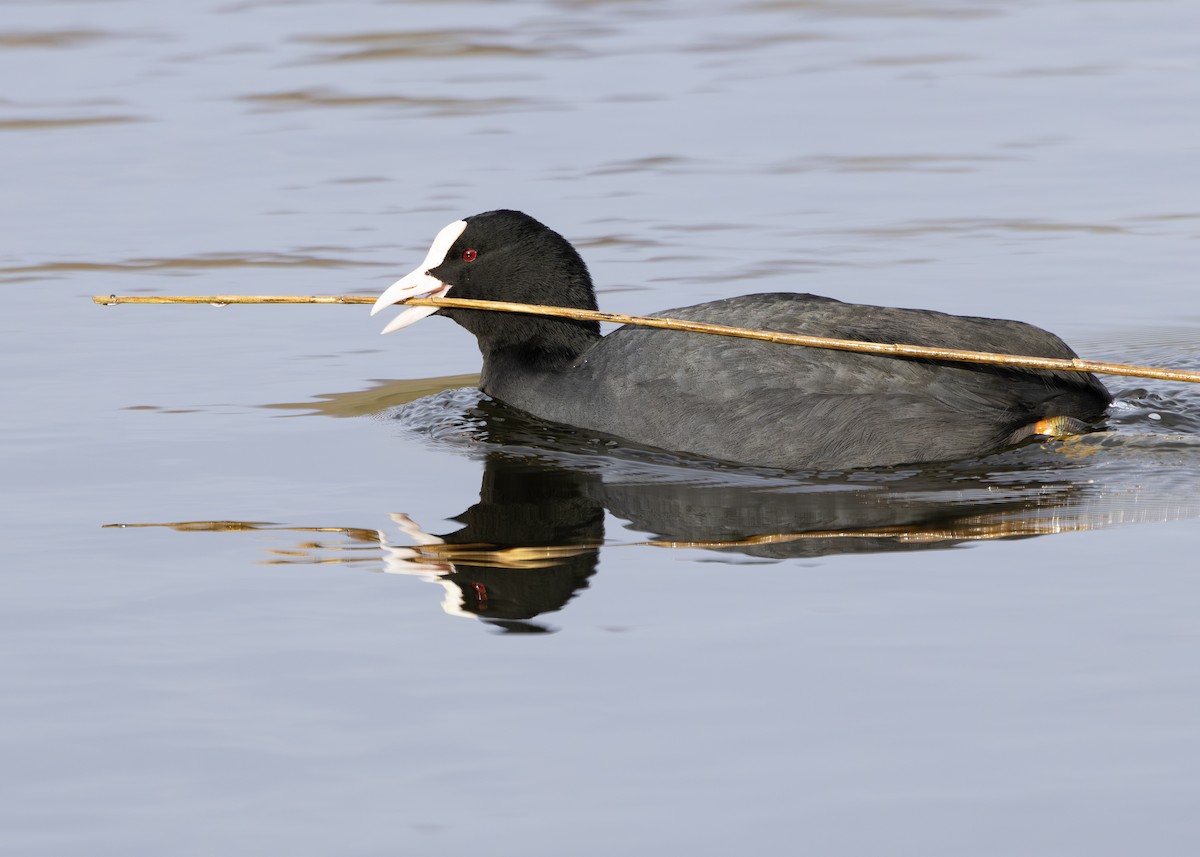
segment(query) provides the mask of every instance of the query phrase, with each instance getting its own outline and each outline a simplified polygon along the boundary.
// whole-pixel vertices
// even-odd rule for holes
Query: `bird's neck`
[[[485,366],[523,369],[528,372],[556,372],[566,368],[601,338],[596,323],[547,318],[523,318],[520,326],[510,330],[496,331],[478,337],[478,342]]]
[[[539,335],[520,338],[502,338],[480,337],[479,345],[483,359],[480,386],[488,394],[521,408],[526,395],[547,385],[558,386],[567,370],[601,338],[596,325],[552,319],[535,319],[530,322],[550,326]]]
[[[484,361],[485,371],[489,364],[523,367],[528,371],[551,372],[564,368],[601,338],[597,322],[458,309],[444,309],[440,313],[448,316],[475,335]]]

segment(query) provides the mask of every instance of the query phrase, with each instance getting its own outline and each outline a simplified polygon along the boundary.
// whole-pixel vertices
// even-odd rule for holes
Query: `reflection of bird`
[[[1093,375],[1015,369],[849,353],[631,327],[601,337],[597,323],[473,310],[414,307],[403,312],[384,329],[394,331],[434,312],[450,317],[476,336],[483,355],[482,389],[494,397],[540,417],[655,447],[743,463],[799,469],[834,469],[956,459],[990,453],[1033,437],[1083,431],[1102,417],[1111,397]],[[565,239],[528,216],[514,211],[493,211],[452,223],[439,233],[422,265],[382,293],[373,312],[412,296],[453,296],[595,309],[591,279],[580,256]],[[1075,354],[1055,335],[1021,322],[954,316],[935,312],[848,304],[809,294],[757,294],[706,303],[666,313],[685,319],[820,336],[1066,358]]]
[[[761,558],[814,557],[837,554],[946,548],[971,540],[1019,537],[1089,527],[1084,515],[1092,486],[1039,472],[1036,482],[1026,484],[993,465],[986,470],[960,465],[951,470],[891,476],[871,483],[850,479],[800,479],[780,474],[741,474],[727,480],[717,471],[704,480],[680,479],[681,468],[616,461],[605,467],[578,467],[579,458],[547,452],[535,457],[495,451],[487,456],[478,501],[455,519],[464,526],[446,535],[430,535],[406,515],[391,516],[412,546],[386,546],[385,571],[417,575],[446,589],[442,607],[449,614],[478,617],[510,630],[538,630],[528,621],[540,614],[559,610],[584,587],[597,568],[606,512],[627,521],[631,529],[658,537],[639,546],[696,547]],[[482,439],[507,445],[530,430],[517,419],[490,419]],[[495,417],[507,409],[492,402],[488,409]],[[634,547],[607,542],[606,551]]]
[[[442,606],[448,613],[477,616],[510,631],[536,631],[545,629],[526,620],[563,607],[594,573],[603,536],[604,508],[585,495],[585,486],[595,478],[571,471],[546,467],[535,461],[511,460],[502,456],[490,456],[480,491],[480,501],[455,518],[465,526],[449,534],[433,536],[423,532],[406,516],[393,514],[393,520],[420,548],[387,547],[386,571],[421,574],[441,584],[448,591]]]
[[[226,520],[107,525],[113,527],[168,527],[190,533],[303,533],[305,541],[269,551],[271,564],[336,564],[415,576],[442,587],[442,608],[449,614],[482,619],[508,632],[548,631],[536,617],[561,609],[588,585],[598,566],[600,550],[633,550],[650,546],[713,549],[736,563],[739,557],[780,558],[951,547],[964,542],[1085,530],[1138,521],[1177,520],[1200,516],[1194,492],[1181,497],[1172,469],[1134,471],[1140,481],[1150,472],[1165,481],[1155,484],[1101,483],[1093,469],[1052,456],[1059,466],[1050,467],[1046,454],[1031,449],[991,459],[985,464],[962,463],[907,472],[812,476],[629,460],[620,456],[580,456],[577,450],[520,447],[525,438],[544,436],[536,421],[493,401],[482,405],[489,417],[470,440],[472,448],[488,447],[478,501],[455,518],[463,526],[445,535],[426,534],[407,514],[390,516],[404,537],[393,542],[381,531],[367,528],[298,526]],[[625,520],[629,529],[656,537],[653,541],[605,541],[605,514]]]

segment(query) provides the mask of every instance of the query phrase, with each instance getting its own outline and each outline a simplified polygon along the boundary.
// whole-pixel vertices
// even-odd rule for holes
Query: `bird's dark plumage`
[[[595,323],[472,310],[440,309],[476,336],[484,359],[480,385],[487,394],[536,416],[655,447],[741,463],[797,469],[839,469],[948,460],[989,454],[1031,437],[1039,420],[1066,416],[1090,424],[1101,419],[1111,397],[1094,375],[878,356],[629,326],[602,337]],[[423,265],[382,294],[375,310],[420,293],[596,309],[590,276],[579,254],[564,238],[523,213],[505,210],[484,213],[452,224],[441,232]],[[661,312],[677,318],[793,333],[1058,358],[1077,356],[1058,336],[1025,323],[916,310],[850,304],[806,294],[776,293],[748,295]],[[395,329],[433,311],[409,309],[386,329]]]

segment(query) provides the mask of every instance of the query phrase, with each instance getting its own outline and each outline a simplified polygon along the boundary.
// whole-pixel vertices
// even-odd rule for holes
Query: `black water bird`
[[[433,313],[450,317],[476,336],[483,358],[481,389],[492,397],[541,418],[657,448],[738,463],[799,470],[860,468],[952,460],[985,455],[1044,436],[1085,431],[1101,420],[1112,397],[1093,375],[852,353],[632,326],[602,336],[596,322],[452,308],[410,307],[383,329],[390,333]],[[498,209],[456,221],[439,232],[422,264],[382,293],[371,313],[415,296],[444,296],[597,309],[591,278],[578,252],[560,235],[522,212]],[[1077,356],[1058,336],[1023,322],[951,315],[933,311],[851,304],[808,294],[770,293],[747,295],[663,311],[659,315],[752,328],[838,338],[1060,358]]]

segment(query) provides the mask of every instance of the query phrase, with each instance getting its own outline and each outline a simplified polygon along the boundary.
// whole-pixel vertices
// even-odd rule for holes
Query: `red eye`
[[[464,250],[462,254],[462,259],[467,262],[475,261],[477,255],[476,250],[467,248],[469,249]]]

